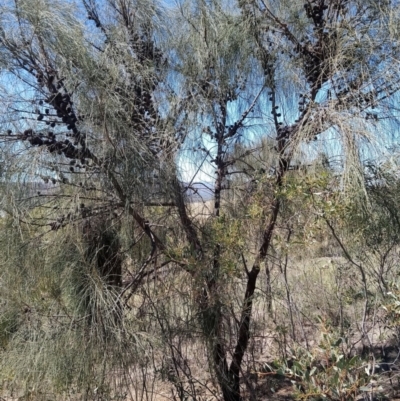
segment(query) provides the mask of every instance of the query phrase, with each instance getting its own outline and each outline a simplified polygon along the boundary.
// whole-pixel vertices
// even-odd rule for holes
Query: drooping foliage
[[[348,200],[354,200],[353,218],[360,209],[370,216],[372,204],[394,211],[398,192],[389,193],[394,204],[383,203],[367,176],[363,159],[383,157],[385,149],[396,138],[399,46],[398,24],[399,14],[397,1],[320,0],[270,1],[246,0],[231,4],[221,1],[187,0],[174,3],[148,0],[79,0],[73,1],[5,0],[0,7],[1,129],[3,216],[1,287],[8,288],[1,297],[0,339],[4,356],[0,372],[7,386],[25,397],[50,393],[71,398],[73,391],[84,399],[126,396],[134,387],[146,393],[148,384],[167,377],[179,399],[201,395],[196,385],[226,401],[239,401],[252,386],[244,372],[253,368],[257,309],[264,300],[269,315],[273,309],[273,273],[279,270],[287,309],[293,337],[296,341],[293,304],[288,275],[289,252],[294,238],[306,246],[307,229],[318,230],[338,241],[337,247],[354,266],[360,266],[333,227],[336,223],[344,233]],[[207,346],[208,373],[200,369],[206,359],[188,360],[190,338]],[[359,221],[362,247],[377,233],[364,214]],[[382,227],[394,216],[383,211],[375,221],[383,237],[389,232]],[[386,274],[390,268],[376,273],[382,293],[388,289]],[[260,274],[264,267],[268,277],[266,295],[261,291]],[[389,236],[393,248],[398,236]],[[211,377],[211,387],[203,375]]]

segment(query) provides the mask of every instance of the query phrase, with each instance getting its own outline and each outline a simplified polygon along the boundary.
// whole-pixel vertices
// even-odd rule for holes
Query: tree
[[[253,301],[261,268],[271,248],[282,207],[281,193],[289,170],[298,165],[298,156],[313,148],[314,139],[322,142],[332,140],[343,155],[343,189],[355,191],[363,185],[360,152],[382,135],[382,121],[396,121],[393,103],[398,90],[396,63],[398,59],[397,2],[332,0],[283,2],[239,1],[231,11],[223,1],[183,1],[170,10],[150,1],[60,2],[37,0],[5,2],[2,7],[0,25],[0,46],[3,77],[3,147],[7,160],[3,181],[11,194],[22,176],[31,182],[53,183],[57,188],[32,194],[8,207],[19,224],[40,226],[38,234],[43,235],[46,227],[55,237],[73,223],[108,214],[110,220],[133,221],[135,230],[127,233],[127,246],[139,249],[135,267],[125,282],[119,276],[116,300],[126,305],[146,277],[171,264],[191,279],[201,329],[209,348],[209,357],[225,401],[241,400],[240,381],[250,338]],[[247,215],[227,213],[228,179],[239,172],[250,183],[268,176],[266,201],[257,217],[261,229],[245,231]],[[204,222],[192,215],[186,192],[196,177],[184,178],[181,173],[188,159],[216,173],[212,180],[213,212]],[[274,146],[262,169],[252,167],[249,158],[257,156],[257,135],[270,138],[262,143],[263,148]],[[230,295],[223,287],[243,294],[240,309],[229,312],[227,301]],[[141,250],[135,237],[141,232],[147,239]],[[107,283],[110,269],[98,268]],[[173,22],[168,25],[165,21],[168,16]],[[129,307],[120,313],[129,315]]]

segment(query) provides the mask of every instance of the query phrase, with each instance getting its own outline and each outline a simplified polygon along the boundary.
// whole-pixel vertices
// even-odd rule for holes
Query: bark
[[[203,249],[195,228],[192,221],[189,216],[187,212],[185,201],[181,185],[177,179],[175,179],[174,188],[175,197],[175,201],[181,223],[185,232],[187,240],[196,252],[196,255],[199,260],[201,260],[203,256]]]
[[[244,297],[237,341],[229,371],[230,382],[229,385],[229,394],[225,401],[241,401],[240,388],[240,372],[244,356],[247,349],[250,337],[250,326],[252,314],[253,298],[262,262],[266,257],[272,241],[274,231],[281,205],[280,199],[276,196],[271,207],[271,215],[263,235],[263,240],[251,270],[247,274],[247,283]],[[284,176],[288,168],[289,163],[282,155],[281,157],[275,188],[279,189],[282,185]],[[284,147],[283,141],[280,146],[283,151]]]

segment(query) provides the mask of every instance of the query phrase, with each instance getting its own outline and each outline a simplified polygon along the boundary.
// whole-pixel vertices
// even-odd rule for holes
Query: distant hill
[[[39,182],[29,182],[21,183],[15,186],[14,191],[22,198],[29,197],[33,197],[38,194],[43,195],[51,195],[55,194],[60,191],[60,183],[53,184],[52,182],[45,183],[42,181]],[[195,182],[191,183],[182,183],[183,187],[186,188],[185,195],[188,198],[189,202],[206,202],[212,200],[214,197],[213,187],[214,189],[214,183],[206,182]]]
[[[185,194],[189,199],[190,202],[199,202],[203,201],[205,202],[213,199],[214,195],[213,189],[215,184],[208,182],[194,182],[190,184],[188,183],[183,184],[187,189]]]

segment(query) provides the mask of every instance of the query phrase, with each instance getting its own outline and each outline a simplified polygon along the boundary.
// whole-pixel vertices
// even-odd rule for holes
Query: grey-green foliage
[[[365,170],[366,189],[369,202],[363,207],[358,207],[353,203],[348,204],[342,216],[345,220],[343,236],[343,242],[355,259],[359,260],[368,274],[369,284],[373,287],[377,286],[384,297],[389,288],[389,283],[396,281],[396,272],[400,226],[399,204],[400,200],[399,185],[396,168],[388,162],[380,164],[376,163],[370,163],[366,165]]]
[[[21,132],[28,127],[43,133],[44,125],[34,121],[38,114],[33,114],[33,119],[29,116],[29,112],[44,113],[44,107],[38,107],[38,102],[48,99],[48,80],[53,78],[55,84],[61,79],[62,85],[73,93],[75,114],[81,121],[78,128],[83,131],[86,142],[101,164],[105,163],[119,174],[120,184],[126,192],[135,186],[136,192],[129,195],[141,201],[143,191],[142,183],[146,180],[142,172],[147,169],[151,172],[158,169],[160,146],[159,142],[163,139],[167,141],[171,133],[160,117],[152,93],[163,78],[163,71],[159,67],[163,56],[154,43],[155,27],[162,34],[161,22],[149,2],[137,5],[127,3],[124,16],[113,2],[88,6],[97,17],[102,19],[102,29],[96,29],[95,24],[83,17],[87,12],[83,3],[67,2],[22,1],[15,7],[10,1],[2,6],[2,58],[5,62],[4,69],[10,71],[20,78],[20,86],[30,91],[30,95],[18,100],[18,108],[27,120],[14,121],[11,128]],[[57,164],[49,166],[46,159],[38,156],[35,161],[42,174],[54,177],[53,169],[68,177],[68,169],[63,169]],[[107,181],[94,171],[96,183],[101,183],[112,197],[113,193]],[[94,175],[90,174],[84,178],[89,182]],[[37,82],[38,76],[44,73],[45,77]],[[54,130],[58,133],[57,124]],[[138,111],[140,107],[146,109]]]
[[[125,287],[138,281],[162,264],[173,260],[180,269],[179,288],[166,280],[141,287],[140,300],[144,298],[156,319],[146,322],[159,337],[148,348],[173,349],[181,334],[168,320],[187,323],[193,332],[198,329],[191,311],[174,310],[176,299],[195,299],[203,311],[218,309],[209,333],[224,333],[224,324],[232,320],[232,328],[215,340],[220,361],[213,365],[214,370],[229,364],[230,355],[245,352],[249,326],[236,305],[232,319],[225,287],[242,298],[241,282],[217,270],[225,264],[221,255],[232,254],[231,249],[218,249],[223,242],[213,238],[216,216],[193,220],[177,179],[198,180],[196,176],[183,176],[188,164],[193,163],[196,171],[204,169],[215,189],[224,192],[235,169],[247,169],[238,176],[241,185],[259,183],[266,193],[255,239],[232,236],[232,248],[242,250],[256,274],[260,266],[258,243],[272,238],[275,221],[266,232],[267,220],[276,211],[281,212],[277,195],[290,162],[309,164],[319,149],[313,140],[318,138],[324,151],[341,153],[343,183],[364,187],[360,152],[386,140],[380,119],[388,117],[395,127],[393,96],[398,88],[398,3],[393,1],[332,1],[322,13],[327,21],[322,29],[303,1],[239,1],[233,7],[225,1],[179,1],[174,7],[149,0],[87,1],[5,0],[0,6],[1,104],[5,110],[0,127],[6,143],[1,145],[5,160],[4,207],[13,219],[4,218],[5,230],[2,234],[1,311],[2,376],[20,389],[55,392],[71,388],[82,394],[89,388],[106,387],[120,368],[128,377],[134,361],[149,361],[140,355],[135,314],[126,306],[122,321],[114,319]],[[113,287],[97,262],[105,248],[85,243],[78,228],[67,228],[95,215],[104,221],[132,219],[136,225],[124,233],[124,251],[119,255],[132,263],[118,276],[119,285]],[[237,203],[218,205],[227,211],[220,223],[230,227],[233,220],[248,218]],[[112,243],[120,234],[103,227],[98,237]],[[263,135],[263,148],[259,158],[251,147]],[[182,199],[179,211],[158,206]],[[241,261],[233,269],[238,277],[246,279]],[[164,288],[175,293],[164,309]],[[226,391],[230,384],[219,370],[219,379]],[[42,179],[46,188],[32,189]],[[173,331],[178,338],[166,336],[164,331]],[[21,191],[24,179],[29,185]],[[138,238],[139,246],[130,251]],[[251,308],[244,306],[244,317]]]
[[[6,384],[4,395],[14,389],[19,396],[28,397],[30,392],[40,398],[41,394],[52,393],[56,397],[64,394],[69,397],[75,392],[82,394],[108,386],[114,397],[124,392],[124,388],[113,386],[113,372],[122,365],[140,361],[141,346],[136,335],[134,322],[130,320],[120,321],[117,300],[118,295],[117,288],[110,288],[109,278],[100,272],[96,262],[88,259],[84,241],[75,228],[67,235],[57,235],[58,241],[47,241],[35,240],[36,246],[21,237],[28,237],[28,233],[21,234],[17,227],[8,226],[7,234],[4,230],[1,238],[2,262],[0,308],[1,346],[0,378]]]
[[[1,6],[0,47],[4,90],[1,100],[8,116],[2,119],[2,129],[12,131],[8,147],[2,148],[7,159],[7,178],[13,183],[5,188],[8,197],[2,206],[15,218],[6,220],[9,226],[2,237],[3,265],[1,276],[1,341],[3,346],[1,368],[2,379],[21,396],[28,397],[31,390],[37,394],[76,391],[82,395],[113,381],[113,370],[142,360],[136,349],[134,319],[120,319],[121,260],[116,280],[111,280],[107,265],[108,249],[114,249],[112,259],[122,259],[122,250],[115,241],[119,234],[103,227],[91,238],[83,238],[80,230],[81,220],[98,214],[103,221],[115,211],[121,216],[132,202],[144,203],[168,199],[168,166],[176,148],[174,132],[169,117],[158,110],[157,86],[163,83],[165,72],[162,52],[155,46],[156,37],[163,34],[163,20],[152,2],[98,3],[69,2],[22,1],[17,3],[3,2]],[[55,108],[53,87],[61,94],[71,96],[67,102],[79,120],[79,136],[62,118],[69,119],[71,115],[62,104]],[[38,142],[55,141],[75,147],[80,157],[73,157],[74,153],[37,147]],[[37,134],[36,145],[20,138],[29,128]],[[20,178],[27,181],[27,190],[17,191]],[[75,231],[60,230],[75,221],[79,224]],[[23,223],[29,220],[42,227],[36,230]],[[112,395],[116,396],[126,390],[115,387]],[[42,123],[43,117],[56,126],[51,128]],[[132,230],[126,244],[128,250],[133,241]],[[44,182],[36,191],[33,184]],[[125,379],[119,375],[119,384]],[[133,275],[137,265],[132,265]]]

